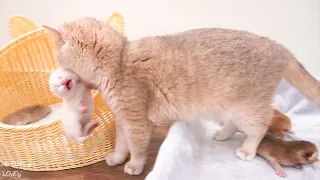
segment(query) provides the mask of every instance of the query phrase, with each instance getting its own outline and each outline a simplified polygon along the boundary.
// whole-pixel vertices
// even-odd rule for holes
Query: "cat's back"
[[[266,37],[259,36],[245,31],[216,28],[208,28],[204,29],[196,29],[165,36],[157,36],[144,38],[128,43],[126,61],[128,66],[133,67],[137,67],[137,71],[142,70],[141,74],[146,74],[151,75],[154,81],[180,81],[179,84],[186,80],[195,82],[195,85],[203,86],[196,83],[203,83],[209,85],[213,78],[216,82],[223,81],[231,85],[232,83],[235,88],[245,82],[252,81],[252,79],[261,80],[261,84],[272,79],[279,79],[283,71],[288,60],[293,55],[282,46]],[[256,82],[249,82],[247,87],[249,88],[258,86]],[[243,82],[239,81],[239,76]]]
[[[228,29],[218,28],[203,28],[199,29],[194,29],[168,35],[160,36],[149,37],[143,38],[133,42],[137,46],[136,50],[140,49],[142,51],[147,49],[151,50],[155,48],[160,52],[172,48],[175,50],[181,51],[185,50],[184,54],[190,51],[195,52],[194,50],[198,51],[202,49],[202,51],[214,50],[218,52],[220,51],[224,51],[224,53],[230,53],[234,51],[241,51],[241,49],[248,51],[250,48],[252,52],[253,51],[260,51],[264,48],[268,47],[270,48],[282,50],[284,47],[276,42],[267,37],[255,34],[247,31],[241,30]]]
[[[234,71],[251,72],[255,69],[260,68],[264,68],[266,72],[271,69],[274,71],[282,71],[284,65],[292,55],[286,48],[274,41],[266,37],[257,35],[246,31],[217,28],[204,28],[202,29],[195,29],[165,36],[157,36],[144,38],[129,43],[127,61],[137,66],[144,64],[148,66],[148,68],[160,66],[159,70],[167,71],[174,70],[181,70],[192,66],[193,70],[198,71],[208,70],[212,71],[221,70]]]
[[[270,97],[281,79],[288,61],[293,56],[284,47],[265,37],[260,36],[244,31],[214,28],[212,29],[196,29],[165,36],[159,36],[143,38],[139,40],[129,42],[126,46],[123,58],[124,66],[123,75],[128,82],[125,86],[132,84],[138,84],[134,81],[140,81],[140,84],[147,84],[142,88],[150,90],[157,102],[162,102],[162,93],[166,94],[166,101],[170,101],[180,105],[186,106],[187,102],[192,102],[199,105],[204,109],[208,106],[219,106],[223,104],[230,106],[253,97],[255,98],[249,101],[270,101]]]

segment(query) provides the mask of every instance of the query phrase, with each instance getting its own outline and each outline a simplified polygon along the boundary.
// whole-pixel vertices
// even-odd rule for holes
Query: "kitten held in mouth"
[[[57,69],[50,75],[49,80],[49,84],[51,92],[57,96],[63,99],[63,107],[62,122],[65,132],[68,137],[74,141],[82,143],[86,141],[88,137],[97,126],[98,128],[99,122],[97,121],[91,121],[94,111],[94,105],[92,96],[89,88],[84,85],[76,74],[70,71],[61,69]]]

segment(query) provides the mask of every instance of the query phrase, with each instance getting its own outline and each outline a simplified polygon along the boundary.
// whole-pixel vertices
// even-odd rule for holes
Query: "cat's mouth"
[[[61,85],[65,85],[68,90],[71,90],[72,88],[72,84],[73,86],[72,80],[67,80],[61,83],[63,84]]]
[[[72,80],[68,80],[66,83],[66,86],[68,90],[71,90],[72,86]]]

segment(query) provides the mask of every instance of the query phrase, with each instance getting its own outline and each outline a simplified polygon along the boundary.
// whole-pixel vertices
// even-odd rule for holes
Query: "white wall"
[[[93,16],[98,18],[105,19],[114,11],[120,12],[125,17],[126,33],[129,39],[136,39],[145,36],[171,33],[186,30],[193,28],[210,27],[221,27],[247,30],[259,34],[267,36],[283,44],[293,52],[296,56],[307,68],[313,75],[320,76],[320,0],[156,0],[53,0],[0,0],[0,45],[7,43],[10,38],[7,28],[8,17],[16,13],[26,15],[40,25],[43,24],[55,25],[81,16]]]

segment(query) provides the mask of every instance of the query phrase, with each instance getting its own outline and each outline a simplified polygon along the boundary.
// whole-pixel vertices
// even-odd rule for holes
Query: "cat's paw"
[[[143,171],[144,167],[144,163],[134,163],[134,162],[130,160],[130,161],[125,164],[124,171],[126,174],[133,175],[140,175]]]
[[[302,169],[302,165],[301,164],[297,164],[293,166],[294,168],[298,169]]]
[[[108,166],[114,166],[122,164],[124,162],[126,158],[126,156],[121,156],[119,155],[114,152],[113,152],[109,154],[106,159],[106,162]]]
[[[275,170],[277,175],[278,175],[283,178],[287,177],[287,175],[282,168],[276,168]]]
[[[228,139],[232,136],[229,136],[227,133],[223,132],[221,128],[219,128],[214,131],[216,132],[214,132],[212,137],[216,140],[219,141],[223,141]]]
[[[255,159],[256,155],[256,153],[248,153],[250,152],[245,149],[241,147],[240,147],[238,148],[237,148],[236,152],[236,156],[241,159],[245,161],[251,161]]]

